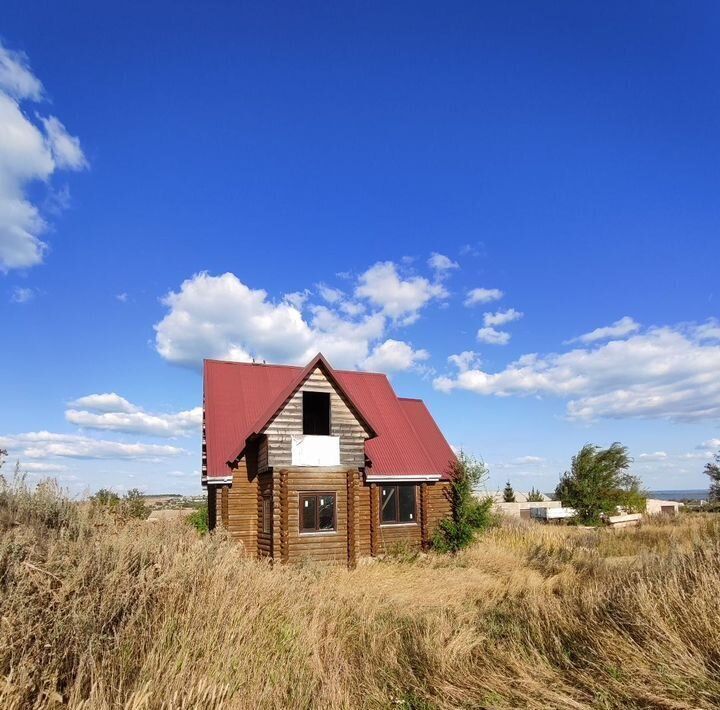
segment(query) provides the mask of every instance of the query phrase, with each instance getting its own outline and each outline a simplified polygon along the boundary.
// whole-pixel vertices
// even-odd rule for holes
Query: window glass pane
[[[318,495],[319,515],[319,530],[334,530],[334,516],[335,500],[333,495]]]
[[[316,500],[315,496],[309,496],[301,498],[301,511],[302,529],[309,530],[315,530]]]
[[[396,500],[397,488],[396,486],[383,486],[381,489],[381,501],[382,505],[381,518],[382,522],[397,522]]]
[[[415,518],[415,485],[404,485],[398,487],[399,501],[400,522],[414,522]]]

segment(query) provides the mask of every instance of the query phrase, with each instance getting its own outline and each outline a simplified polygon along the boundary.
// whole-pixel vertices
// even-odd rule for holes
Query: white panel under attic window
[[[306,435],[292,435],[291,442],[292,466],[340,466],[340,438],[336,436]]]

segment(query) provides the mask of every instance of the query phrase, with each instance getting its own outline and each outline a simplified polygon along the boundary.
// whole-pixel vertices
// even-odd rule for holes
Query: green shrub
[[[196,530],[202,534],[209,532],[209,527],[208,508],[206,504],[200,507],[188,516],[187,520]]]
[[[138,489],[129,489],[122,500],[121,510],[125,517],[141,519],[146,519],[150,512],[145,500],[143,493]]]
[[[479,498],[475,491],[487,479],[487,469],[483,463],[461,452],[458,458],[453,465],[451,489],[453,508],[452,516],[441,521],[433,538],[433,548],[440,552],[456,552],[469,546],[474,540],[478,531],[485,529],[493,523],[492,507],[493,502],[491,497]]]
[[[114,509],[120,503],[120,499],[119,495],[110,489],[102,488],[97,491],[94,495],[90,497],[90,500],[97,506],[105,508]]]

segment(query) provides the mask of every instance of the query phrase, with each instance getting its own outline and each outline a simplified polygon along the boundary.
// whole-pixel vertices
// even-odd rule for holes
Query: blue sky
[[[203,355],[301,363],[320,348],[336,366],[388,370],[399,395],[424,397],[451,442],[487,460],[491,486],[550,489],[583,443],[627,443],[649,488],[704,488],[703,464],[720,445],[720,330],[717,303],[720,162],[719,9],[715,3],[245,3],[130,3],[110,9],[87,3],[52,3],[5,2],[0,32],[0,319],[2,324],[0,440],[34,477],[52,473],[76,493],[104,486],[190,492],[199,490],[199,363]]]

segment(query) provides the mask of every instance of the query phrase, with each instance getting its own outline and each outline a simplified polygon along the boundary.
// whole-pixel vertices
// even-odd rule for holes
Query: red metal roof
[[[365,442],[366,456],[371,460],[371,475],[419,475],[439,474],[446,480],[449,476],[449,464],[454,458],[453,453],[422,401],[398,399],[385,374],[335,370],[319,354],[306,368],[206,360],[204,364],[204,393],[207,472],[208,477],[227,476],[230,472],[227,462],[235,459],[244,448],[248,437],[261,432],[271,419],[317,366],[321,366],[344,392],[366,424],[370,434],[376,435]]]
[[[426,452],[435,466],[445,471],[456,461],[456,456],[435,421],[424,402],[419,399],[399,398],[400,403],[411,423],[420,441],[424,444]]]

